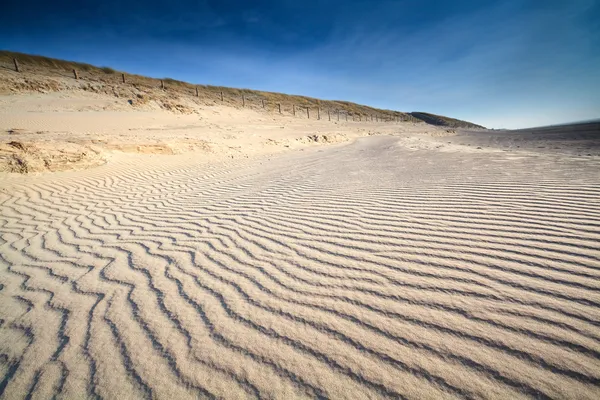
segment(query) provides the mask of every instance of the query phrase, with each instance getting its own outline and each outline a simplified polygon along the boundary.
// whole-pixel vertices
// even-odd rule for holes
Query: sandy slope
[[[388,123],[341,121],[334,115],[331,122],[327,114],[323,114],[321,120],[307,119],[305,112],[298,112],[295,117],[288,113],[280,115],[274,110],[252,109],[215,104],[208,106],[195,103],[195,98],[177,98],[176,102],[190,111],[183,114],[145,104],[142,108],[129,105],[128,99],[81,91],[68,91],[42,94],[30,93],[0,96],[0,171],[25,172],[55,171],[93,167],[105,163],[115,152],[162,154],[178,154],[193,151],[202,157],[214,159],[238,157],[296,149],[319,142],[343,142],[357,137],[375,134],[432,133],[444,134],[446,130],[419,123]]]
[[[446,131],[422,123],[376,122],[385,119],[397,121],[414,119],[407,114],[376,109],[349,103],[325,101],[295,96],[222,88],[226,94],[204,87],[195,95],[189,90],[170,81],[163,91],[152,79],[128,76],[127,83],[122,83],[116,74],[84,74],[76,81],[71,72],[29,65],[19,73],[14,71],[12,65],[0,65],[0,171],[23,173],[91,168],[109,161],[115,152],[169,154],[196,152],[198,157],[214,159],[231,158],[278,152],[311,145],[317,142],[334,143],[372,134],[429,133]]]
[[[600,159],[557,154],[476,149],[425,136],[364,138],[348,145],[308,147],[284,154],[206,160],[194,153],[179,155],[113,155],[110,163],[92,169],[30,176],[2,176],[0,200],[0,394],[6,398],[83,398],[445,398],[563,398],[596,399],[600,397]]]

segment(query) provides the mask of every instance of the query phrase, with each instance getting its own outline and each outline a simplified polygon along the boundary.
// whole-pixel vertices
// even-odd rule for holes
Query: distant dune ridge
[[[448,118],[445,126],[426,124],[411,115],[350,104],[268,93],[222,89],[203,87],[196,97],[193,85],[165,81],[166,91],[149,78],[126,76],[126,85],[117,71],[35,58],[20,72],[0,67],[0,295],[0,399],[600,399],[600,124],[511,132],[463,128]],[[262,107],[262,99],[282,99],[282,115],[271,100]],[[297,103],[312,107],[308,110],[290,108]],[[78,67],[78,81],[69,68]],[[374,122],[363,117],[378,114]]]
[[[447,117],[428,113],[420,112],[411,112],[410,115],[423,121],[430,124],[438,126],[443,126],[457,128],[468,128],[485,129],[485,127],[469,122]]]
[[[191,95],[195,95],[197,87],[203,96],[220,96],[222,91],[227,97],[235,96],[237,102],[242,95],[248,96],[248,101],[263,101],[271,102],[271,108],[276,103],[294,104],[299,107],[299,112],[303,112],[302,107],[321,107],[325,110],[340,110],[356,117],[396,118],[403,121],[411,120],[411,116],[419,120],[436,125],[454,127],[483,127],[467,122],[446,117],[436,116],[435,120],[431,118],[432,114],[412,113],[378,109],[345,101],[335,101],[321,100],[303,96],[291,95],[254,90],[200,85],[196,85],[163,77],[163,81],[170,90]],[[84,63],[61,60],[42,56],[5,51],[0,51],[0,64],[6,69],[14,69],[13,60],[18,59],[24,71],[33,68],[35,72],[46,74],[60,71],[71,76],[73,69],[77,70],[81,78],[108,83],[115,83],[122,79],[123,72],[115,70],[109,67],[99,67]],[[124,73],[126,82],[150,85],[159,88],[161,79],[151,78]],[[12,87],[0,87],[0,92],[10,90]]]

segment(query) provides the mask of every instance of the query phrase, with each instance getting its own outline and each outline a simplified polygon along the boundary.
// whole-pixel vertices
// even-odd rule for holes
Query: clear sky
[[[78,61],[156,77],[168,77],[198,83],[248,88],[351,101],[401,111],[425,111],[467,120],[494,128],[515,128],[600,118],[600,1],[596,0],[408,0],[404,1],[296,0],[174,0],[170,1],[134,0],[73,1],[69,0],[6,0],[0,11],[0,48]]]

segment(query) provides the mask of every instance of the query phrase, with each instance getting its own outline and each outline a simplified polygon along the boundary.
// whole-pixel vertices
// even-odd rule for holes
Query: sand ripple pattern
[[[600,398],[600,171],[598,161],[547,155],[520,155],[498,152],[444,153],[405,150],[391,138],[369,138],[348,146],[309,151],[268,159],[233,161],[211,165],[186,161],[118,163],[92,170],[3,182],[0,204],[0,398],[236,398],[512,398]]]

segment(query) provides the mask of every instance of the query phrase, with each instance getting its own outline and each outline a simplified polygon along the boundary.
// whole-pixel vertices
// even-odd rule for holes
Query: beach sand
[[[35,173],[1,173],[0,181],[0,397],[4,398],[269,398],[409,398],[413,399],[464,398],[600,398],[600,156],[591,150],[582,155],[560,149],[482,140],[478,133],[462,133],[421,124],[319,121],[216,105],[187,115],[165,110],[131,110],[126,102],[95,94],[61,93],[5,95],[0,101],[4,170]]]

